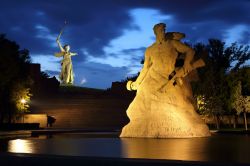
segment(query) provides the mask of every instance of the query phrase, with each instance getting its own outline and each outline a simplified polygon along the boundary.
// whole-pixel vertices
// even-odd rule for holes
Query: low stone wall
[[[53,116],[56,120],[51,127],[56,128],[111,128],[120,129],[129,122],[129,119],[127,118],[126,111],[132,99],[128,99],[109,97],[83,97],[74,95],[72,96],[65,96],[35,100],[32,100],[31,107],[32,114],[25,115],[24,119],[26,123],[39,123],[42,128],[47,126],[47,116]],[[233,126],[234,116],[220,116],[220,124],[227,126]],[[216,124],[214,117],[202,116],[202,117],[206,123],[212,126]],[[235,123],[239,126],[244,124],[243,116],[238,116]],[[248,119],[248,123],[250,123],[250,116]]]
[[[122,128],[127,122],[128,124],[128,119],[126,114],[126,110],[128,106],[131,101],[121,99],[113,98],[52,98],[54,99],[33,100],[32,103],[32,114],[45,114],[49,116],[53,116],[56,120],[52,127],[55,128]]]
[[[40,124],[40,128],[46,128],[47,126],[47,114],[25,114],[25,115],[17,120],[16,123],[38,123]]]

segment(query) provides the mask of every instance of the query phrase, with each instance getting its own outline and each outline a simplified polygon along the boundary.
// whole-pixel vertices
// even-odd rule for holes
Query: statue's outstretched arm
[[[78,55],[78,53],[72,53],[71,51],[70,55],[73,56]]]
[[[62,57],[64,54],[64,52],[60,52],[53,54],[57,57]]]
[[[151,67],[152,63],[150,59],[150,55],[148,49],[147,49],[145,53],[144,65],[143,66],[142,70],[141,70],[139,75],[136,81],[135,82],[137,86],[141,84],[141,83],[144,79],[147,74],[150,67]]]
[[[59,40],[60,39],[56,39],[56,41],[59,47],[62,52],[66,52],[65,51],[62,46]]]

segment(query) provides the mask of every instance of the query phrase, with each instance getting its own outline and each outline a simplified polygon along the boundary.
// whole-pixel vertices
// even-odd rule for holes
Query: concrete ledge
[[[76,166],[89,165],[99,165],[118,166],[116,165],[123,166],[127,165],[132,166],[134,165],[139,166],[156,166],[154,165],[163,166],[218,166],[250,166],[250,164],[246,163],[223,163],[211,162],[189,161],[167,160],[145,159],[135,159],[121,158],[91,157],[69,156],[46,155],[30,154],[26,154],[4,153],[0,153],[0,160],[1,166],[14,166],[19,165],[32,166],[36,165],[37,166],[45,166],[52,165],[67,166],[72,165]]]
[[[93,128],[89,128],[87,129],[52,129],[36,130],[32,130],[31,132],[31,136],[48,135],[58,134],[73,133],[102,133],[106,132],[111,133],[119,133],[120,131],[120,129],[113,129],[109,128],[105,129],[106,128],[101,129]]]
[[[18,131],[1,131],[0,134],[0,139],[4,139],[19,138],[23,138],[30,137],[31,135],[31,131],[24,130],[20,130]]]
[[[8,131],[21,130],[36,130],[41,128],[39,126],[41,125],[38,123],[9,123],[11,124],[7,123],[2,123],[0,126],[0,130],[4,131]]]
[[[250,130],[210,130],[210,132],[220,134],[229,134],[244,135],[249,135],[250,134]]]

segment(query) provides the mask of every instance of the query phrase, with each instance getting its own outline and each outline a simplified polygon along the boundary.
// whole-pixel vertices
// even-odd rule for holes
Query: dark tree
[[[246,71],[241,74],[240,70],[243,70],[242,66],[249,58],[250,53],[249,51],[249,47],[240,45],[240,46],[235,43],[227,47],[224,42],[216,39],[210,39],[208,45],[198,44],[193,47],[198,55],[205,51],[207,56],[204,56],[203,59],[205,60],[206,66],[199,70],[200,81],[194,84],[194,94],[204,100],[203,105],[199,111],[202,114],[210,115],[214,116],[218,129],[219,127],[219,116],[227,114],[234,114],[234,111],[232,107],[232,100],[233,90],[240,78],[243,83],[245,88],[248,84],[247,75]],[[246,87],[244,91],[244,93],[248,91]],[[244,75],[243,77],[239,75]]]
[[[16,98],[17,97],[12,95],[17,94],[18,90],[22,90],[28,87],[31,82],[29,78],[28,71],[29,66],[30,62],[29,52],[26,50],[21,50],[19,46],[14,42],[9,40],[4,36],[6,35],[0,35],[0,91],[0,122],[2,122],[7,118],[9,123],[10,122],[13,115],[18,110],[16,101],[12,98]]]

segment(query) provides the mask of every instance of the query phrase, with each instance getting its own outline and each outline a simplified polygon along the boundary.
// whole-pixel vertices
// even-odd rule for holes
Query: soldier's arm
[[[173,40],[172,42],[176,50],[181,53],[185,54],[184,67],[183,65],[185,72],[188,72],[193,69],[192,68],[191,64],[190,64],[193,59],[195,52],[193,49],[179,41]]]

